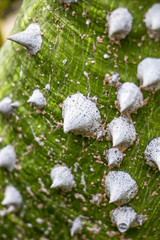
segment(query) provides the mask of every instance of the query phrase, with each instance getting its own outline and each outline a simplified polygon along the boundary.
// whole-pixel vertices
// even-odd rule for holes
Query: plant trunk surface
[[[116,208],[115,204],[109,204],[109,200],[105,193],[104,181],[104,175],[109,172],[105,155],[105,151],[112,147],[112,142],[107,141],[107,134],[100,141],[71,133],[64,133],[61,123],[63,122],[61,104],[70,95],[80,92],[91,97],[98,96],[98,106],[105,129],[114,117],[121,116],[115,105],[116,97],[116,89],[104,83],[105,73],[112,75],[115,71],[120,74],[121,82],[133,82],[139,86],[139,82],[136,77],[138,63],[146,57],[159,57],[160,44],[149,38],[143,21],[144,15],[148,9],[156,1],[96,0],[81,0],[72,4],[68,10],[56,0],[24,0],[12,34],[22,31],[33,22],[37,22],[43,33],[43,42],[41,50],[34,56],[29,56],[24,48],[16,43],[7,40],[0,52],[0,100],[9,95],[13,101],[19,101],[20,105],[15,112],[8,119],[0,115],[0,134],[3,139],[1,148],[8,144],[15,146],[17,157],[16,168],[10,173],[0,168],[0,201],[4,196],[5,187],[10,184],[14,185],[21,193],[23,197],[23,205],[19,213],[12,213],[0,218],[0,225],[1,239],[43,240],[94,239],[101,240],[108,239],[119,240],[126,239],[141,240],[160,239],[160,174],[147,165],[144,156],[144,151],[148,142],[154,138],[160,136],[160,126],[159,122],[160,112],[159,102],[160,96],[160,90],[153,94],[142,90],[144,98],[149,98],[148,103],[131,116],[136,128],[137,136],[136,142],[128,149],[119,170],[128,172],[138,184],[138,194],[128,205],[133,207],[138,214],[147,215],[147,220],[139,228],[131,228],[125,233],[120,233],[116,227],[112,225],[110,218],[110,211]],[[127,38],[121,41],[121,46],[113,43],[109,40],[106,28],[106,18],[108,11],[112,11],[118,7],[126,7],[133,16],[133,28]],[[50,171],[55,165],[64,163],[72,169],[77,186],[70,192],[64,193],[59,190],[51,189]],[[33,91],[38,88],[45,95],[46,106],[39,112],[27,102]],[[77,234],[72,238],[70,234],[71,222],[79,215],[84,216],[84,227],[81,234]],[[98,206],[91,202],[92,196],[96,194],[101,194],[102,200]],[[51,85],[50,91],[43,90],[49,81]],[[111,58],[105,59],[104,54],[108,54]],[[86,20],[90,20],[90,25],[86,24]],[[85,185],[81,180],[84,175]],[[85,73],[89,74],[88,79]],[[67,60],[65,65],[63,60]],[[1,204],[0,209],[4,208]]]

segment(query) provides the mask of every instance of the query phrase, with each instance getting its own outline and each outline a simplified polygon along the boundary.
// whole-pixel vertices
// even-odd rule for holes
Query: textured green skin
[[[20,190],[24,201],[21,213],[9,214],[5,217],[0,219],[0,239],[41,239],[45,237],[52,240],[71,239],[69,220],[73,220],[80,214],[87,217],[90,221],[86,220],[82,235],[78,235],[73,239],[92,239],[95,235],[95,239],[148,239],[159,239],[160,225],[160,200],[159,195],[149,197],[155,191],[159,194],[160,175],[158,170],[155,171],[147,165],[143,155],[147,142],[160,135],[159,121],[160,117],[159,98],[160,90],[154,94],[143,92],[145,98],[149,97],[148,104],[139,110],[137,114],[132,114],[132,118],[136,123],[136,129],[140,143],[132,146],[127,151],[120,169],[126,171],[136,180],[139,187],[138,198],[134,198],[129,204],[139,213],[148,215],[148,219],[141,227],[130,229],[124,234],[120,234],[110,221],[109,212],[116,206],[109,203],[107,198],[103,198],[100,207],[89,202],[93,194],[100,193],[105,193],[102,183],[104,172],[108,173],[107,163],[103,152],[113,145],[104,137],[103,141],[76,136],[71,133],[64,134],[62,128],[57,129],[57,122],[62,121],[61,109],[58,105],[69,95],[79,91],[85,95],[91,92],[91,97],[98,95],[98,106],[104,123],[106,114],[108,123],[116,116],[120,115],[117,110],[114,103],[116,99],[115,90],[107,84],[103,87],[103,80],[106,73],[119,72],[122,82],[130,81],[135,83],[139,86],[136,76],[137,65],[140,61],[137,56],[148,57],[159,57],[159,43],[149,39],[143,21],[143,15],[155,1],[136,1],[117,1],[97,0],[79,1],[71,6],[69,11],[65,11],[63,6],[52,0],[47,0],[45,4],[43,0],[25,0],[22,7],[14,29],[14,33],[24,30],[32,21],[35,16],[44,34],[42,48],[38,54],[34,57],[27,56],[26,52],[23,47],[11,42],[7,41],[1,51],[0,56],[0,99],[11,94],[13,101],[20,101],[20,106],[15,113],[8,120],[0,115],[0,132],[4,139],[2,147],[9,143],[14,144],[17,155],[17,165],[22,166],[21,170],[15,169],[11,174],[0,168],[0,202],[3,198],[5,187],[10,183]],[[121,49],[118,45],[111,45],[105,32],[106,14],[119,6],[128,8],[134,15],[133,29],[127,38],[121,42]],[[49,176],[52,167],[65,162],[72,169],[78,186],[69,193],[63,193],[58,190],[50,189],[51,181]],[[48,82],[51,74],[51,92],[44,92],[47,102],[45,109],[46,114],[39,114],[26,102],[37,85],[42,90]],[[34,139],[29,123],[31,124],[37,137],[44,133],[46,139],[44,147],[40,146]],[[85,228],[92,227],[95,222],[102,230],[96,235]],[[107,44],[110,44],[112,53],[110,60],[106,60],[102,57],[107,51]],[[82,191],[84,186],[79,182],[84,171],[87,188],[87,192]],[[114,69],[114,54],[118,48],[118,69]],[[48,193],[41,192],[38,178],[41,178]],[[85,197],[86,202],[75,198],[75,193],[80,193]],[[96,37],[105,35],[103,44],[96,43]],[[147,37],[141,47],[136,47],[142,36]],[[23,140],[19,139],[17,127],[22,127]],[[107,230],[117,232],[116,236],[110,237],[106,234]],[[98,164],[93,155],[101,156],[102,164]],[[89,18],[83,18],[82,13],[83,9],[87,10]],[[27,146],[33,145],[32,151],[25,155]],[[91,73],[89,82],[84,75],[83,71]],[[73,171],[75,162],[80,163],[77,172]],[[91,18],[91,27],[87,28],[85,21]],[[57,26],[61,24],[65,26],[64,30],[57,31]],[[26,187],[30,187],[35,197],[31,196],[27,191]],[[42,11],[47,5],[51,6],[51,11]],[[41,224],[35,221],[39,217],[45,221]],[[88,36],[82,41],[79,35],[87,34]],[[128,64],[124,62],[125,54],[129,56]],[[47,122],[48,119],[53,125],[53,131]],[[96,44],[97,50],[93,52],[93,43]],[[68,60],[66,66],[62,65],[64,59]],[[90,164],[95,170],[94,174],[90,170]],[[58,35],[59,38],[57,44],[53,45]],[[72,17],[72,11],[76,11],[76,16]],[[140,5],[143,5],[143,10],[138,10]],[[95,60],[96,64],[91,64],[91,60]],[[64,78],[68,72],[70,78]],[[59,20],[56,24],[52,18]],[[87,211],[83,211],[83,207],[87,207]],[[32,223],[32,227],[28,227],[28,223]],[[50,228],[48,235],[44,233]],[[90,182],[95,182],[94,188]],[[67,149],[63,153],[64,145]],[[147,186],[143,188],[145,181]],[[151,175],[149,179],[146,174]],[[104,108],[99,107],[104,104]],[[76,160],[81,157],[80,161]],[[77,144],[74,140],[78,140]]]

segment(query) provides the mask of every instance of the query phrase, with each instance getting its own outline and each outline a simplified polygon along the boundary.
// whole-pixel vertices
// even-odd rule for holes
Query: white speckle
[[[101,139],[103,136],[103,130],[99,130],[98,132],[97,130],[97,139]]]
[[[35,89],[33,92],[32,96],[31,96],[27,102],[30,103],[31,103],[39,109],[43,108],[45,105],[45,99],[43,95],[40,91],[39,89]]]
[[[98,98],[99,97],[95,96],[91,98],[92,101],[96,103],[97,103]]]
[[[81,184],[84,186],[83,191],[86,192],[86,188],[87,188],[84,176],[84,173],[82,171],[81,180]]]
[[[27,223],[27,225],[30,229],[31,228],[34,226],[30,223]]]
[[[106,192],[110,199],[109,203],[115,203],[121,205],[127,203],[136,196],[138,189],[138,187],[136,181],[133,179],[131,177],[127,172],[121,171],[110,171],[107,176],[106,175],[105,182]]]
[[[40,50],[42,45],[42,40],[43,42],[41,35],[42,35],[40,30],[40,26],[39,25],[35,23],[31,23],[26,29],[25,31],[15,34],[8,38],[8,40],[10,40],[20,44],[26,47],[29,54],[30,53],[32,55],[36,55],[36,53]]]
[[[137,7],[140,9],[138,10],[141,10],[145,7],[142,6]]]
[[[85,71],[83,72],[85,77],[88,79],[89,79],[89,74]]]
[[[92,165],[90,165],[90,170],[91,172],[95,172],[95,171]]]
[[[52,183],[51,188],[59,188],[64,191],[70,191],[76,184],[74,178],[74,176],[72,174],[70,169],[66,166],[55,166],[51,171],[50,176],[52,180]]]
[[[48,5],[47,4],[46,10],[51,11],[51,7]]]
[[[137,78],[139,79],[142,86],[145,90],[156,90],[160,89],[160,58],[151,58],[147,57],[138,64],[137,73]]]
[[[102,199],[102,195],[98,193],[98,194],[92,196],[92,202],[97,205],[100,205]]]
[[[63,103],[62,112],[62,116],[64,119],[64,126],[63,124],[64,132],[66,133],[70,131],[71,131],[78,134],[94,136],[99,127],[101,118],[99,111],[96,106],[96,104],[80,93],[78,93],[67,97],[67,98]]]
[[[123,158],[123,154],[121,152],[118,148],[110,148],[107,152],[107,156],[108,166],[111,168],[115,167],[119,167],[122,162]]]
[[[79,165],[79,163],[75,162],[74,165],[74,172],[77,172]]]
[[[111,78],[109,74],[106,74],[106,76],[108,79],[110,85],[115,87],[120,85],[120,77],[119,73],[116,73],[116,72],[111,76]]]
[[[64,59],[63,61],[63,65],[66,65],[67,61],[67,59]]]
[[[40,141],[42,140],[38,137],[36,135],[30,122],[27,123],[30,125],[30,126],[32,133],[34,137],[34,139],[40,146],[44,146],[45,145],[43,141]]]
[[[8,186],[7,186],[5,190],[5,194],[4,198],[2,202],[2,205],[10,205],[8,206],[13,205],[15,207],[15,211],[19,209],[21,207],[22,203],[22,197],[20,193],[14,186],[10,185]]]
[[[106,54],[103,55],[104,59],[109,59],[110,57],[110,55]]]
[[[112,223],[116,225],[118,229],[121,233],[126,232],[130,227],[134,227],[134,226],[138,225],[138,216],[136,212],[134,211],[132,207],[122,206],[124,207],[119,207],[111,211],[111,219]]]
[[[131,14],[129,13],[128,9],[124,8],[116,8],[111,14],[107,16],[109,31],[109,38],[114,40],[115,39],[124,39],[129,33],[131,31],[133,18]]]
[[[145,17],[144,21],[149,32],[149,35],[152,37],[156,38],[160,38],[160,3],[157,3],[153,4],[151,8],[150,7],[145,15]]]
[[[82,216],[78,216],[72,223],[72,226],[70,230],[71,234],[71,236],[74,236],[76,232],[77,233],[81,232],[81,231],[83,228],[83,224],[80,218]]]
[[[143,105],[143,96],[140,90],[134,83],[126,82],[127,83],[123,83],[118,89],[117,97],[118,103],[120,110],[120,112],[127,113],[129,112],[130,113],[134,112],[140,107]]]
[[[68,78],[69,76],[68,72],[66,75],[65,73],[65,78]]]
[[[89,19],[87,19],[86,22],[87,27],[89,27],[91,23],[91,20]]]
[[[111,138],[112,138],[114,148],[115,146],[119,147],[126,148],[133,144],[136,138],[136,131],[134,126],[131,121],[130,121],[125,117],[121,116],[118,118],[116,118],[111,121],[108,126],[108,133]]]
[[[39,224],[41,224],[45,221],[44,220],[40,218],[36,218],[36,222]]]
[[[50,86],[49,82],[48,84],[46,84],[44,89],[42,90],[50,91],[51,86]]]
[[[157,138],[155,138],[148,143],[144,153],[146,159],[148,164],[149,165],[154,168],[157,168],[157,166],[160,172],[160,137]]]
[[[94,203],[98,203],[99,201],[99,197],[97,195],[93,195],[92,200]]]
[[[44,192],[49,195],[50,194],[48,190],[46,189],[44,184],[41,178],[38,178],[38,181],[41,186],[41,187],[40,191],[43,192]]]
[[[7,145],[7,146],[1,149],[0,152],[0,167],[4,167],[5,168],[9,171],[12,171],[15,167],[16,159],[16,155],[14,147],[10,145]]]
[[[20,79],[22,77],[23,73],[23,65],[21,65],[21,69],[19,75]]]

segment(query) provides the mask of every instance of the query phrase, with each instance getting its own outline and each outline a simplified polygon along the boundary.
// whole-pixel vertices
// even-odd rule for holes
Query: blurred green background
[[[3,43],[9,35],[12,30],[17,16],[19,11],[19,9],[21,5],[23,0],[0,0],[0,48],[3,44]]]

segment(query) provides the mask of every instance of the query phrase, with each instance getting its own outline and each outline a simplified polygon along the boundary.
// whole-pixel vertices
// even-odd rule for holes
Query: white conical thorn
[[[120,112],[129,113],[135,112],[137,109],[143,105],[143,96],[140,90],[134,83],[127,82],[122,84],[121,84],[118,90],[117,97],[118,103],[120,110]]]
[[[156,38],[160,38],[160,4],[158,3],[154,3],[156,4],[153,4],[151,8],[150,7],[145,15],[145,17],[144,21],[148,30],[149,34],[153,39],[153,37]]]
[[[31,103],[39,109],[43,108],[44,107],[46,103],[45,99],[43,95],[40,91],[39,89],[35,89],[33,92],[33,94],[32,94],[27,102],[30,103]]]
[[[158,170],[160,171],[160,155],[157,160],[158,160],[157,163]]]
[[[136,131],[134,126],[131,121],[130,121],[125,117],[121,116],[118,118],[116,118],[111,121],[108,126],[108,131],[109,137],[112,139],[114,148],[115,146],[119,147],[123,149],[124,147],[124,149],[132,145],[136,138]]]
[[[66,166],[55,166],[51,171],[50,175],[52,182],[51,188],[59,188],[64,191],[70,191],[72,188],[76,186],[75,179],[74,181],[74,176],[72,174],[70,169]]]
[[[109,203],[112,203],[117,202],[119,197],[116,192],[111,192]]]
[[[41,36],[42,34],[40,30],[40,26],[36,23],[32,23],[22,32],[20,32],[9,37],[8,36],[8,40],[14,41],[15,42],[26,47],[29,54],[30,53],[32,55],[36,55],[36,54],[41,48],[42,42],[42,38]]]
[[[131,14],[129,12],[127,8],[117,8],[107,16],[109,32],[109,38],[112,40],[116,39],[117,40],[124,39],[129,33],[131,31],[133,18]]]
[[[143,224],[144,219],[144,217],[142,221],[138,218],[141,216],[137,215],[137,214],[132,207],[124,206],[123,207],[119,207],[113,210],[112,210],[110,214],[112,223],[117,226],[118,230],[122,233],[127,231],[130,227],[134,227],[140,225],[140,223],[141,221]],[[142,215],[141,218],[143,217]]]
[[[101,117],[98,108],[97,108],[95,103],[80,93],[77,93],[66,98],[66,99],[63,103],[62,112],[62,116],[64,119],[64,132],[66,133],[70,131],[74,132],[72,133],[80,134],[88,136],[96,136],[96,133],[100,125]]]
[[[145,90],[151,90],[149,91],[155,90],[153,91],[160,89],[160,58],[153,58],[147,57],[149,58],[146,58],[139,63],[137,69],[137,77],[140,81],[142,86]]]
[[[4,167],[5,168],[9,171],[11,171],[15,168],[16,156],[15,150],[13,146],[9,145],[7,145],[7,146],[1,149],[0,152],[0,167]]]
[[[119,167],[122,162],[123,158],[123,154],[121,152],[118,148],[110,148],[107,152],[107,157],[108,165],[110,168],[113,167]]]
[[[77,233],[78,233],[82,231],[83,227],[83,223],[80,218],[82,217],[80,216],[79,216],[75,219],[74,220],[72,223],[72,226],[70,230],[71,234],[71,236],[74,236],[76,232]]]
[[[144,154],[148,164],[149,165],[154,168],[156,168],[158,167],[159,171],[160,169],[160,137],[152,139],[147,145],[144,153]]]
[[[23,199],[22,201],[22,197],[20,193],[14,186],[10,185],[8,186],[7,186],[5,190],[5,194],[4,198],[2,202],[2,205],[6,205],[8,206],[12,205],[16,208],[14,209],[17,210],[21,207]]]
[[[11,113],[15,110],[14,109],[18,107],[18,102],[13,103],[11,99],[8,97],[3,98],[0,102],[0,114],[1,112],[4,116],[9,117]]]
[[[56,177],[54,177],[54,180],[51,186],[51,188],[58,188],[60,185],[59,179],[56,179]]]
[[[160,22],[159,22],[160,19],[157,19],[157,18],[153,18],[153,20],[152,20],[152,29],[154,31],[158,30],[160,32]],[[159,14],[160,14],[160,11],[159,11]],[[160,10],[160,9],[159,9]]]
[[[138,189],[137,183],[136,182],[127,172],[121,171],[110,171],[106,177],[105,180],[105,187],[107,195],[110,197],[110,203],[113,202],[119,205],[120,205],[124,204],[128,202],[136,196]]]

